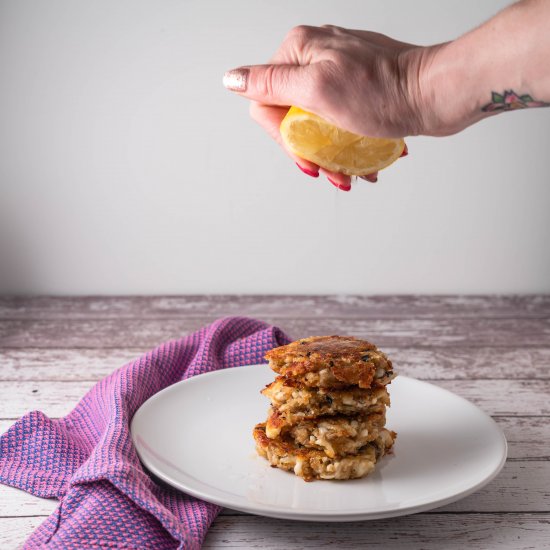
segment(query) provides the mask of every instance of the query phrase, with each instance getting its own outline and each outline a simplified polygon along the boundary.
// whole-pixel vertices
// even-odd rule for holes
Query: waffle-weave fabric
[[[189,336],[165,343],[119,369],[95,385],[66,417],[52,420],[39,411],[30,412],[13,425],[0,439],[0,482],[22,489],[37,496],[60,499],[59,507],[26,541],[24,548],[31,549],[44,547],[66,549],[97,548],[178,548],[187,550],[200,548],[209,526],[220,510],[218,506],[199,500],[151,479],[141,465],[131,440],[130,421],[141,404],[163,388],[196,375],[215,370],[262,363],[265,352],[274,347],[288,343],[289,339],[281,330],[257,320],[241,317],[230,317],[219,320]]]

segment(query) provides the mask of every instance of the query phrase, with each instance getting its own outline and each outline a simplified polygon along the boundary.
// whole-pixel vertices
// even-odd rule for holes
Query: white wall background
[[[72,294],[205,293],[410,293],[550,292],[550,108],[500,115],[450,138],[410,138],[410,156],[383,172],[376,187],[363,182],[346,195],[325,182],[304,176],[248,117],[246,101],[224,90],[220,80],[225,69],[266,61],[293,25],[330,23],[379,31],[406,41],[428,44],[456,37],[507,5],[507,1],[452,0],[313,0],[151,1],[0,0],[0,292]]]

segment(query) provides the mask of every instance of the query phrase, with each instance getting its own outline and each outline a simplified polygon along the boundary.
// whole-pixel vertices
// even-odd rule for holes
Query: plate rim
[[[175,480],[151,463],[140,450],[140,443],[134,429],[135,420],[146,413],[145,409],[165,394],[175,390],[198,379],[202,379],[237,369],[264,367],[268,365],[263,363],[254,365],[246,365],[221,369],[204,373],[176,382],[154,394],[141,404],[134,414],[130,422],[130,431],[135,450],[143,466],[154,475],[171,486],[191,496],[219,506],[251,514],[280,519],[321,522],[322,521],[339,522],[372,520],[410,515],[435,509],[452,503],[462,499],[476,492],[494,480],[506,463],[508,452],[508,443],[502,430],[492,417],[475,404],[463,397],[446,389],[426,381],[411,377],[399,375],[399,379],[434,387],[439,391],[449,394],[475,408],[488,419],[499,435],[501,446],[501,455],[499,463],[491,473],[479,482],[452,495],[428,502],[405,507],[377,512],[340,512],[332,510],[312,512],[288,511],[263,504],[249,506],[244,503],[236,504],[206,493]]]

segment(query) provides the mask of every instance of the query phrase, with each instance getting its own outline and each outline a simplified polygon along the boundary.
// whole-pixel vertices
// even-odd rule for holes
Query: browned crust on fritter
[[[277,376],[274,381],[267,385],[260,393],[266,396],[275,405],[280,405],[281,398],[286,404],[295,396],[300,396],[304,403],[309,407],[320,407],[322,403],[347,402],[352,402],[371,403],[373,400],[378,401],[383,401],[386,405],[390,405],[388,390],[384,387],[364,389],[353,386],[348,386],[336,389],[332,388],[313,388],[290,378],[286,378],[283,376]],[[316,414],[329,414],[319,412]],[[281,394],[278,400],[279,393]]]
[[[270,408],[266,422],[266,432],[271,439],[278,437],[283,431],[288,429],[292,424],[274,408]]]
[[[328,387],[337,388],[356,385],[362,388],[367,388],[385,385],[390,382],[393,376],[392,363],[373,343],[353,337],[332,335],[305,338],[268,351],[265,356],[273,370],[286,378],[298,380],[302,383],[314,387]]]
[[[314,410],[299,411],[291,412],[287,411],[283,412],[273,406],[269,410],[266,422],[268,432],[270,437],[275,437],[279,436],[281,432],[284,432],[300,422],[314,420],[320,417],[319,413]],[[380,403],[368,406],[360,411],[364,414],[385,414],[386,405]],[[322,415],[327,413],[320,409]],[[357,414],[356,410],[351,414]]]
[[[332,458],[355,454],[366,444],[374,440],[379,436],[380,430],[385,427],[385,411],[380,414],[375,414],[351,416],[327,416],[301,422],[293,426],[288,430],[288,434],[294,442],[308,448],[320,449]]]
[[[311,448],[301,447],[293,443],[289,438],[283,437],[272,439],[268,438],[265,432],[265,423],[260,423],[255,426],[253,432],[254,438],[259,445],[264,448],[269,446],[278,450],[281,454],[290,453],[299,457],[306,458],[319,455],[319,451]]]
[[[265,432],[265,423],[260,423],[255,426],[253,431],[254,439],[263,447],[270,445],[280,449],[281,452],[291,453],[304,458],[315,456],[324,455],[324,453],[316,449],[299,446],[288,437],[284,436],[276,439],[272,439],[268,438]],[[387,430],[392,437],[393,440],[397,435],[394,431]],[[392,445],[386,445],[385,449],[386,451],[390,449]]]
[[[272,406],[268,414],[267,426],[269,437],[277,437],[281,430],[300,422],[328,415],[353,415],[381,414],[385,412],[385,408],[390,405],[390,397],[386,388],[382,387],[367,390],[356,387],[352,387],[342,390],[317,389],[308,387],[278,376],[274,381],[260,392],[270,399]]]
[[[315,479],[349,479],[363,477],[372,471],[377,460],[391,450],[396,436],[395,432],[383,429],[380,435],[375,441],[368,443],[354,455],[342,457],[329,457],[321,450],[303,447],[294,443],[289,437],[281,437],[274,440],[267,437],[265,430],[265,424],[261,423],[255,426],[253,433],[258,453],[269,461],[272,466],[293,472],[307,481],[311,481]]]

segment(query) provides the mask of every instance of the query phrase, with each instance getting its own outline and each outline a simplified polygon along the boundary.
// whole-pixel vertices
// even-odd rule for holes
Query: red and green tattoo
[[[541,101],[534,100],[529,94],[518,95],[512,90],[505,90],[503,95],[496,92],[492,91],[492,102],[481,108],[483,112],[506,111],[535,107],[546,107],[550,106],[550,103]]]

